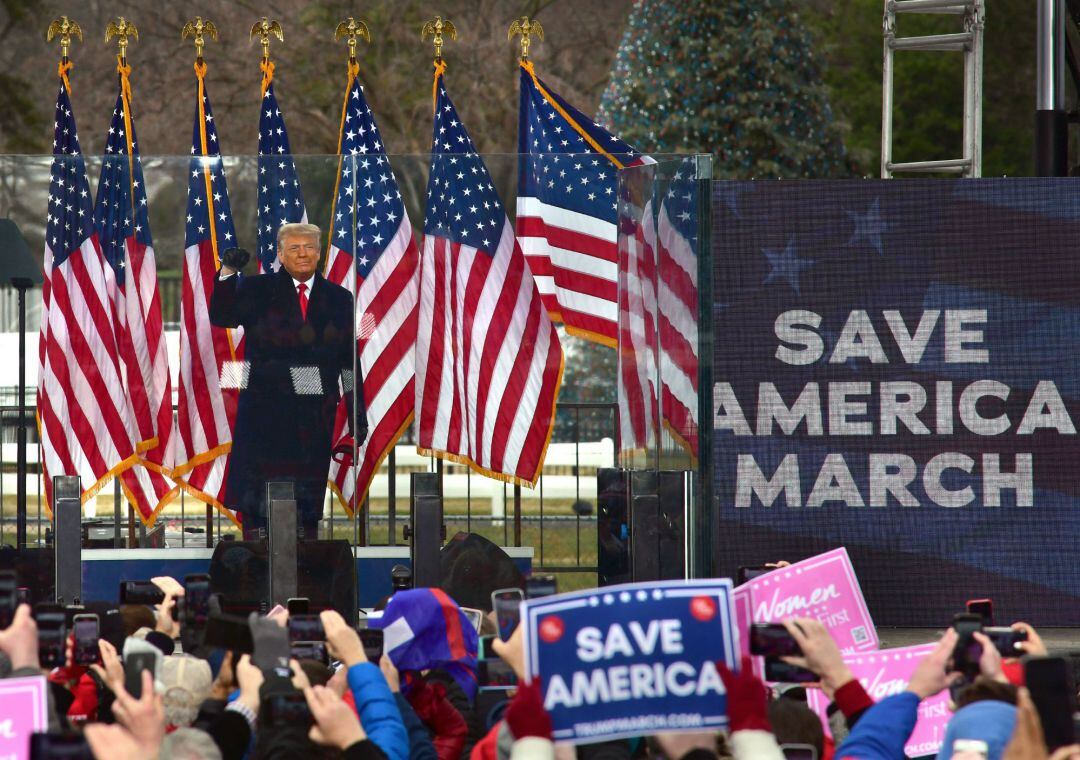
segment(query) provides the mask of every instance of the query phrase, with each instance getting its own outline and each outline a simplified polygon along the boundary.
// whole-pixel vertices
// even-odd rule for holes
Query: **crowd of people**
[[[356,625],[331,609],[319,613],[330,662],[291,658],[286,609],[277,608],[268,615],[250,614],[251,653],[199,645],[181,653],[182,625],[171,612],[185,591],[176,580],[161,578],[163,601],[157,606],[86,604],[100,619],[99,659],[86,667],[73,664],[71,639],[65,664],[47,671],[40,666],[38,629],[30,606],[22,603],[0,635],[0,677],[47,676],[48,685],[48,733],[51,738],[84,737],[86,757],[126,760],[153,758],[180,760],[299,758],[348,758],[352,760],[572,760],[627,760],[631,758],[777,760],[789,757],[847,760],[900,760],[916,723],[920,703],[948,689],[952,714],[937,758],[957,760],[1080,760],[1080,744],[1048,749],[1037,709],[1024,685],[1024,668],[1004,657],[981,632],[973,635],[980,648],[977,674],[956,672],[952,664],[959,634],[950,627],[930,654],[920,661],[905,688],[875,701],[852,673],[825,626],[810,617],[783,621],[802,654],[785,660],[814,672],[829,700],[829,732],[806,702],[806,685],[766,685],[755,674],[748,657],[735,668],[716,663],[727,693],[728,729],[723,732],[665,734],[576,746],[555,744],[540,682],[526,683],[520,626],[505,642],[496,638],[491,647],[519,679],[495,710],[482,707],[477,672],[478,634],[496,629],[493,619],[483,619],[480,632],[447,594],[429,588],[398,591],[388,602],[382,616],[387,651],[371,662]],[[1016,655],[1037,658],[1047,651],[1036,629],[1019,622],[1014,627],[1027,633]],[[136,689],[124,664],[141,655],[151,666],[139,673]]]

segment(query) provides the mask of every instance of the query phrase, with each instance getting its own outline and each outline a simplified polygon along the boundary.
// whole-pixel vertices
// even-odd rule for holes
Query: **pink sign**
[[[847,655],[844,659],[857,679],[876,702],[905,690],[912,674],[919,661],[936,648],[934,643],[891,649],[864,654]],[[947,690],[934,697],[923,701],[918,708],[918,717],[914,730],[905,747],[907,757],[919,757],[936,754],[942,743],[947,724],[952,714],[948,707],[949,695]],[[807,703],[821,718],[828,732],[826,712],[829,700],[820,690],[810,688],[807,692]]]
[[[755,578],[737,588],[734,597],[737,619],[741,605],[740,594],[748,595],[752,622],[777,622],[794,617],[810,617],[818,620],[827,627],[841,650],[846,653],[872,651],[878,649],[879,639],[846,550],[842,547],[773,571]]]
[[[29,758],[29,743],[31,733],[48,730],[47,711],[46,680],[44,676],[34,676],[22,678],[0,679],[0,758],[22,760]]]

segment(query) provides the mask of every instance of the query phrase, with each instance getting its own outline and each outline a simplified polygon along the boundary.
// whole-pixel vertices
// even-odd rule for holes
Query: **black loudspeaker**
[[[597,536],[598,542],[598,585],[603,586],[614,585],[630,581],[629,531],[629,471],[612,468],[601,468],[597,470],[598,512]]]
[[[353,626],[358,620],[356,568],[351,548],[347,540],[301,542],[297,544],[297,596],[309,598],[312,614],[328,608],[336,610]],[[216,546],[210,564],[211,592],[223,595],[223,611],[240,615],[252,612],[267,612],[271,605],[269,552],[265,541],[223,541]]]

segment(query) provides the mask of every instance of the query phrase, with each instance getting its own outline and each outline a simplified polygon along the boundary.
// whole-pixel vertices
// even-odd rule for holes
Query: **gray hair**
[[[206,732],[191,728],[179,728],[164,737],[159,750],[158,760],[222,760],[222,754],[216,743]]]
[[[278,251],[282,248],[283,242],[286,236],[305,236],[314,237],[318,243],[321,238],[321,230],[317,225],[306,223],[287,223],[281,225],[277,232],[276,239]]]

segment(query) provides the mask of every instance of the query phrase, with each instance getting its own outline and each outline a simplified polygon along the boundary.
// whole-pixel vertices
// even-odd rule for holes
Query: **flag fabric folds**
[[[263,273],[279,270],[280,264],[277,258],[276,237],[279,227],[285,223],[308,222],[303,196],[282,114],[275,95],[272,81],[274,64],[266,59],[261,64],[263,74],[258,147],[258,203],[257,236],[259,271]]]
[[[331,460],[328,479],[331,488],[349,513],[362,501],[383,460],[413,420],[418,293],[417,272],[419,253],[407,213],[378,129],[357,76],[358,66],[351,62],[343,107],[339,140],[339,164],[333,216],[328,231],[327,279],[348,288],[355,298],[358,361],[362,372],[369,436],[357,451],[358,467]],[[339,440],[347,429],[344,402],[340,405],[334,439]]]
[[[134,439],[141,467],[136,469],[137,489],[124,484],[125,493],[148,524],[179,491],[164,477],[172,469],[175,444],[171,384],[158,285],[156,259],[151,236],[146,191],[131,105],[129,74],[131,69],[123,61],[119,62],[120,88],[108,133],[94,209],[94,225],[114,287],[111,294],[119,353],[135,434]]]
[[[139,488],[130,467],[138,461],[132,436],[135,430],[124,390],[111,295],[116,289],[112,268],[105,263],[95,230],[91,197],[70,99],[68,73],[73,65],[66,58],[58,68],[61,82],[55,108],[55,124],[43,266],[44,271],[37,397],[39,432],[42,449],[47,506],[52,504],[52,475],[78,475],[81,480],[83,502],[92,497],[109,478],[119,475],[126,490]]]
[[[657,268],[657,324],[660,352],[660,408],[664,429],[696,460],[699,452],[698,417],[698,309],[698,214],[696,208],[698,201],[697,173],[694,156],[682,160],[661,198],[656,228]]]
[[[465,464],[490,477],[531,487],[538,479],[554,423],[555,405],[562,377],[563,357],[560,343],[487,169],[465,129],[445,88],[444,63],[437,63],[434,86],[435,116],[420,282],[420,311],[416,355],[417,374],[418,446],[421,451]]]
[[[235,522],[235,516],[223,506],[225,477],[239,390],[247,379],[247,369],[242,360],[242,330],[213,327],[209,319],[209,303],[219,266],[219,253],[237,244],[210,101],[205,88],[206,64],[201,59],[196,63],[197,95],[192,153],[189,165],[181,313],[181,349],[178,424],[180,436],[175,475],[189,494],[225,512]]]
[[[532,63],[524,60],[520,70],[519,151],[519,183],[517,205],[516,234],[551,318],[564,323],[567,332],[614,348],[617,343],[618,308],[617,170],[650,160],[569,105],[536,76]]]

